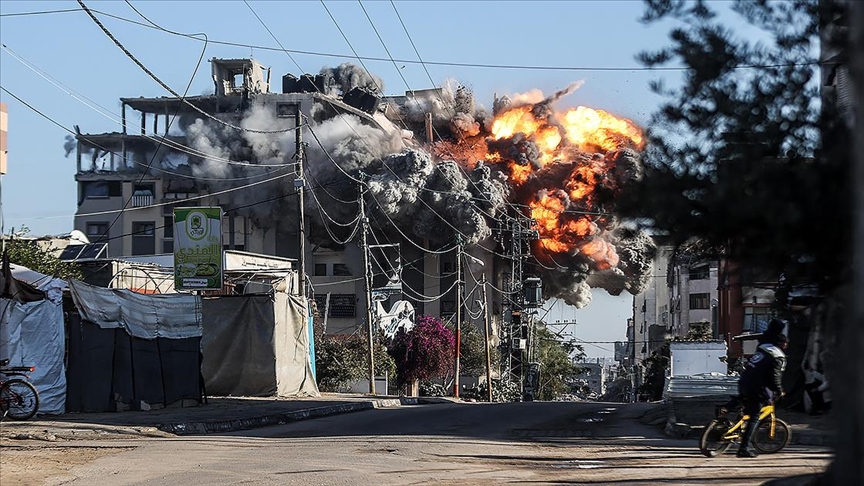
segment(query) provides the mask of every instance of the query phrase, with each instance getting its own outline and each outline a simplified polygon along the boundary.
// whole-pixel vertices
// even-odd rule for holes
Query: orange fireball
[[[626,119],[616,117],[602,110],[591,109],[580,105],[575,109],[570,110],[562,117],[568,141],[582,150],[591,151],[595,146],[607,151],[614,150],[620,148],[628,142],[638,150],[644,146],[642,130],[631,121]]]
[[[496,114],[486,133],[472,138],[471,143],[478,157],[464,162],[469,165],[481,159],[489,163],[503,166],[515,193],[524,197],[531,195],[531,200],[521,201],[529,206],[531,217],[536,221],[540,247],[549,253],[586,256],[599,270],[617,266],[619,258],[613,245],[603,239],[598,223],[582,211],[597,212],[597,188],[600,183],[609,190],[611,181],[606,175],[614,169],[615,160],[607,156],[609,152],[626,147],[641,150],[645,144],[642,130],[630,120],[617,117],[605,111],[581,106],[562,112],[550,111],[553,99],[549,98],[538,104],[524,104],[508,108]]]

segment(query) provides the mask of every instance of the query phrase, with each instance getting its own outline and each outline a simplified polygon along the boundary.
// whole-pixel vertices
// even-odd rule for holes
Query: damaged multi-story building
[[[228,250],[299,259],[299,228],[296,213],[296,189],[304,182],[308,190],[353,183],[347,178],[339,182],[317,180],[315,167],[309,168],[305,182],[296,167],[296,153],[316,143],[308,131],[299,147],[294,136],[298,124],[317,124],[341,114],[351,115],[359,124],[354,130],[368,129],[407,143],[414,134],[395,125],[382,105],[382,97],[358,86],[339,93],[333,75],[283,76],[281,92],[271,91],[270,70],[252,59],[212,59],[214,94],[188,97],[121,98],[123,130],[109,133],[78,133],[76,150],[78,199],[75,227],[95,242],[107,243],[107,257],[136,257],[174,252],[173,208],[180,206],[220,206],[223,210],[223,245]],[[351,332],[364,320],[363,259],[355,241],[329,234],[315,213],[307,220],[306,265],[309,281],[320,307],[328,307],[328,327],[331,332]],[[386,242],[369,239],[378,288],[404,291],[404,298],[413,302],[417,312],[447,317],[455,313],[456,250],[425,254],[428,243],[419,238],[412,245],[391,239]],[[249,137],[241,146],[215,149],[219,129],[229,132],[246,131]],[[487,267],[477,266],[464,274],[475,287],[481,272],[492,273],[491,257],[480,255],[472,260],[490,261]],[[266,113],[275,128],[256,129],[250,117]],[[266,214],[276,207],[292,213]],[[479,308],[476,302],[468,302],[468,307]],[[206,128],[202,120],[214,122]]]
[[[616,191],[641,174],[642,131],[631,122],[584,106],[559,114],[551,105],[577,88],[578,84],[539,100],[496,98],[491,113],[474,100],[471,90],[455,84],[386,97],[381,79],[349,63],[311,75],[283,75],[281,92],[272,89],[270,69],[251,59],[212,59],[213,94],[187,97],[121,98],[122,130],[109,133],[80,133],[74,138],[79,192],[75,227],[95,242],[106,243],[108,258],[172,253],[174,206],[219,206],[223,209],[222,238],[224,249],[303,261],[309,291],[325,314],[328,332],[354,332],[365,320],[364,278],[369,267],[373,275],[374,299],[408,300],[418,313],[448,318],[460,312],[463,320],[482,324],[484,308],[490,311],[493,331],[519,360],[531,353],[514,345],[532,337],[521,317],[523,280],[531,274],[543,283],[544,294],[581,307],[590,302],[591,287],[601,287],[613,293],[638,292],[647,282],[654,246],[649,237],[622,224],[612,213]],[[488,283],[487,306],[480,299],[483,276]],[[367,239],[367,266],[360,242],[365,228]]]

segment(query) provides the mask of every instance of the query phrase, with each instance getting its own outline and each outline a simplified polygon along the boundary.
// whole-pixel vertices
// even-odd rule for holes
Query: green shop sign
[[[222,288],[223,255],[221,237],[221,223],[222,211],[220,207],[195,207],[191,208],[174,208],[174,281],[176,290],[214,290]]]

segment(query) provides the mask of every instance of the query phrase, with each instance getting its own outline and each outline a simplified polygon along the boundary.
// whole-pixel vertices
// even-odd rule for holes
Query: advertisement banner
[[[218,207],[192,207],[190,208],[174,208],[174,281],[176,290],[217,290],[222,288],[223,254],[221,236],[221,225],[222,209]]]

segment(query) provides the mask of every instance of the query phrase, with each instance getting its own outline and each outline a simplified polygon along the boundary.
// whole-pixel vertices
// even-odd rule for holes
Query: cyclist
[[[782,334],[786,324],[783,320],[774,317],[769,323],[765,331],[758,335],[758,345],[766,344],[775,344],[780,334]],[[741,405],[741,396],[733,396],[726,404],[716,407],[715,413],[718,418],[726,415],[729,410],[733,410]],[[741,372],[746,368],[746,363],[741,365],[739,361],[735,368],[740,367]]]
[[[786,356],[784,352],[788,344],[788,339],[782,332],[771,336],[767,336],[763,343],[759,345],[756,352],[746,364],[739,381],[739,392],[743,405],[743,411],[750,417],[742,435],[740,448],[737,453],[737,457],[757,457],[757,452],[751,448],[751,441],[759,422],[759,415],[761,408],[769,403],[775,396],[779,398],[784,395],[781,380],[786,364]]]

